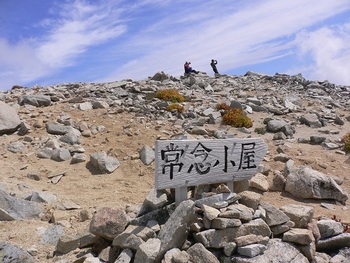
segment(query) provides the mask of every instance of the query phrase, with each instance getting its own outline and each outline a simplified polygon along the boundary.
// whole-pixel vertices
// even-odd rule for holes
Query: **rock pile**
[[[238,182],[235,186],[238,192],[232,193],[224,185],[198,186],[190,190],[189,199],[174,207],[174,192],[151,190],[142,205],[121,209],[103,208],[94,213],[88,230],[71,235],[65,233],[66,218],[54,213],[46,213],[44,208],[49,206],[61,211],[80,209],[79,205],[48,192],[33,191],[29,194],[7,193],[6,186],[0,185],[0,221],[41,219],[54,224],[44,232],[44,242],[56,246],[50,257],[61,263],[68,262],[108,262],[122,263],[131,262],[202,262],[274,262],[277,257],[279,262],[345,262],[350,260],[350,235],[345,224],[334,218],[321,218],[315,220],[313,207],[305,205],[286,205],[279,208],[262,200],[263,193],[269,191],[279,191],[288,193],[295,197],[322,200],[333,200],[345,206],[349,196],[341,186],[346,179],[323,173],[308,166],[297,166],[289,155],[289,142],[322,146],[325,150],[333,150],[344,156],[343,143],[332,135],[339,135],[339,129],[331,129],[327,127],[340,127],[350,122],[350,115],[346,115],[350,106],[350,86],[337,86],[326,81],[308,81],[300,75],[292,76],[281,74],[270,76],[249,72],[244,76],[221,75],[214,78],[202,73],[178,79],[159,71],[154,76],[142,81],[125,80],[111,83],[82,83],[64,84],[33,89],[20,88],[0,93],[0,135],[13,137],[10,143],[2,145],[1,156],[6,156],[6,152],[20,155],[29,147],[38,159],[56,162],[69,162],[70,166],[80,163],[86,163],[86,170],[92,174],[109,174],[115,172],[123,161],[105,151],[96,151],[87,156],[80,142],[105,131],[105,126],[96,124],[92,125],[83,120],[77,120],[62,112],[56,121],[48,121],[38,117],[41,108],[64,103],[74,111],[88,112],[104,108],[110,116],[127,111],[140,117],[160,129],[165,122],[170,122],[177,132],[169,132],[169,137],[181,134],[187,134],[196,138],[223,138],[230,135],[227,128],[220,126],[222,113],[216,106],[218,102],[224,102],[232,108],[241,108],[249,115],[265,112],[269,117],[264,120],[264,127],[258,127],[260,132],[244,128],[236,130],[244,136],[250,136],[255,132],[273,134],[271,145],[276,148],[277,153],[272,160],[267,158],[257,174],[248,181]],[[0,257],[5,263],[8,258],[16,260],[11,262],[35,262],[35,249],[23,250],[5,240],[0,242]],[[168,102],[153,97],[159,89],[175,89],[185,96],[185,112],[167,111]],[[144,145],[133,158],[139,158],[144,165],[150,165],[155,159],[152,147]],[[293,138],[300,124],[311,129],[311,136]],[[54,185],[64,176],[65,172],[51,174],[48,178]],[[284,163],[283,170],[273,170],[268,166],[275,162]],[[46,138],[37,138],[32,134],[38,129],[46,131]],[[81,210],[80,217],[84,220],[90,220],[85,210]],[[36,174],[27,174],[31,180],[40,180]],[[132,135],[133,131],[126,126],[123,132]],[[273,173],[272,183],[266,178]]]

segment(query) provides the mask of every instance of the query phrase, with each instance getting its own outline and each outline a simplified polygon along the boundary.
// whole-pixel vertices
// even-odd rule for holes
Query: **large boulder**
[[[348,198],[347,193],[329,176],[306,166],[302,166],[297,169],[290,171],[286,179],[285,190],[291,194],[296,197],[318,199],[330,199],[345,203]]]
[[[20,127],[21,121],[15,109],[9,105],[1,101],[0,102],[0,134],[12,133],[14,132]]]

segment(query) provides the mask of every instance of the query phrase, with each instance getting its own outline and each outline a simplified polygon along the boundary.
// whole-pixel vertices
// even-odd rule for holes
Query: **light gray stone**
[[[0,135],[8,133],[12,133],[14,132],[20,127],[21,121],[18,115],[16,110],[12,107],[4,102],[0,101]]]

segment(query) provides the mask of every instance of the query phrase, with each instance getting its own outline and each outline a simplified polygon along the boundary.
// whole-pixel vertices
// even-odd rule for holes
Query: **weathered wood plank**
[[[156,155],[155,166],[155,183],[156,189],[175,188],[222,182],[237,181],[251,178],[256,172],[260,163],[267,152],[267,146],[261,138],[230,138],[228,139],[202,140],[157,140],[155,144]]]

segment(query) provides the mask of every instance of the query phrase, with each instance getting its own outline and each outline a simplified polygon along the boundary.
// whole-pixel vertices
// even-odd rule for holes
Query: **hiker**
[[[185,74],[186,73],[193,73],[197,74],[200,72],[198,71],[197,71],[191,68],[193,67],[190,66],[191,62],[187,62],[187,60],[184,65]]]
[[[215,74],[219,74],[219,73],[216,66],[217,62],[217,60],[212,59],[210,64]]]

